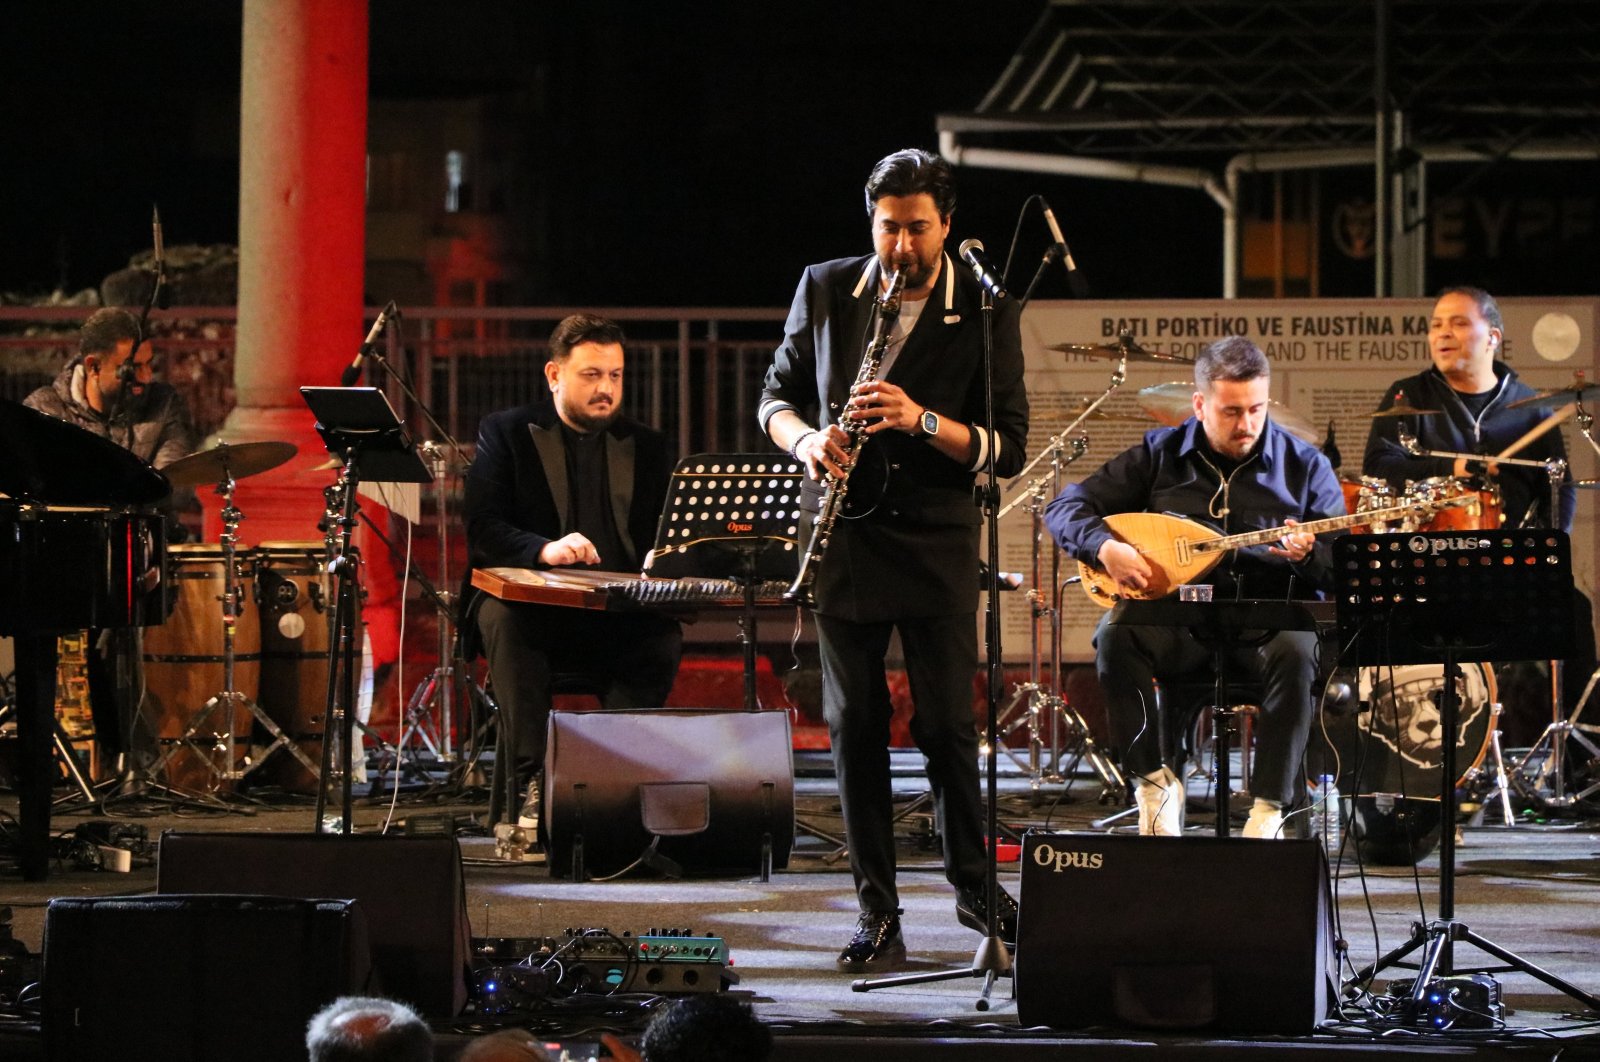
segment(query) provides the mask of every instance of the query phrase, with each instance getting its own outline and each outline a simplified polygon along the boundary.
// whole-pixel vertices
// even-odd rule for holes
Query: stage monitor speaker
[[[1024,838],[1018,935],[1014,972],[1018,1017],[1021,1024],[1071,1028],[1098,1026],[1207,1030],[1245,1034],[1306,1034],[1327,1018],[1337,991],[1326,861],[1317,841],[1029,832]]]
[[[46,912],[42,1004],[46,1057],[53,1060],[116,1059],[132,1062],[266,1062],[305,1057],[305,1026],[317,1011],[340,996],[371,990],[366,918],[356,901],[229,895],[55,898]]]
[[[657,851],[687,871],[738,872],[786,866],[794,837],[793,766],[788,712],[685,709],[643,709],[633,711],[551,712],[545,774],[545,818],[551,874],[578,878],[615,873],[627,867],[659,838]]]
[[[459,846],[453,838],[358,836],[325,834],[191,833],[167,831],[161,837],[157,887],[159,893],[258,893],[282,896],[355,898],[364,906],[370,930],[373,965],[384,994],[407,1002],[432,1019],[455,1017],[466,1006],[470,940]]]

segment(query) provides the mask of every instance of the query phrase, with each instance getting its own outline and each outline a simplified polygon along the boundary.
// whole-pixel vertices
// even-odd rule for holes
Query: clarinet
[[[840,426],[848,437],[842,445],[847,458],[840,475],[824,472],[825,490],[819,511],[812,524],[812,534],[795,580],[781,598],[787,604],[796,604],[806,608],[815,608],[814,587],[816,573],[827,547],[832,532],[846,499],[850,474],[865,434],[865,421],[847,420]],[[900,313],[906,277],[904,269],[898,269],[891,273],[888,290],[876,302],[876,319],[874,336],[863,356],[851,393],[877,379],[893,327]]]

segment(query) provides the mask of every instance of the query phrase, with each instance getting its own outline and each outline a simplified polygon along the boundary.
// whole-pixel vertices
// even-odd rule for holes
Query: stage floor
[[[777,1034],[776,1059],[871,1057],[878,1062],[936,1051],[943,1057],[1002,1058],[1069,1053],[1087,1058],[1149,1052],[1217,1057],[1399,1052],[1414,1055],[1600,1058],[1596,1017],[1560,992],[1522,973],[1498,973],[1509,1013],[1503,1030],[1439,1033],[1346,1021],[1304,1037],[1231,1038],[1111,1028],[1067,1033],[1019,1027],[1009,979],[999,981],[987,1010],[976,1009],[980,981],[970,978],[857,993],[833,960],[853,931],[856,911],[850,874],[830,843],[802,828],[787,866],[762,883],[755,874],[675,880],[637,874],[612,881],[578,883],[552,877],[543,866],[495,861],[493,840],[472,828],[486,818],[483,790],[427,792],[416,786],[391,805],[358,802],[354,827],[363,833],[450,824],[460,838],[473,936],[559,937],[569,929],[602,927],[618,933],[671,927],[725,939],[740,979],[734,990],[749,1000]],[[1600,823],[1585,817],[1539,818],[1525,814],[1516,825],[1467,826],[1462,830],[1455,885],[1456,917],[1471,929],[1589,993],[1599,993]],[[1333,880],[1339,935],[1348,942],[1351,967],[1361,967],[1405,941],[1412,925],[1439,912],[1438,851],[1417,865],[1356,868],[1349,853]],[[929,817],[919,804],[900,823],[900,883],[909,973],[965,969],[980,938],[956,922],[952,891],[943,878]],[[266,802],[215,813],[128,802],[108,816],[57,813],[53,827],[63,834],[94,820],[138,824],[155,840],[161,830],[307,832],[315,819],[309,797]],[[59,862],[45,883],[23,882],[12,867],[0,877],[0,903],[11,907],[13,935],[31,952],[41,952],[46,903],[53,897],[137,894],[154,890],[155,867],[138,864],[128,873],[87,870]],[[1082,830],[1117,809],[1098,803],[1099,784],[1091,775],[1037,787],[1015,764],[1002,760],[1001,821],[1009,827]],[[798,753],[795,809],[802,823],[826,835],[839,832],[836,791],[824,758]],[[541,1009],[528,1016],[558,1035],[578,1039],[605,1025],[625,1031],[644,1013],[630,1003],[598,1017]],[[0,1058],[42,1057],[37,1028],[24,1017],[0,1025]],[[908,807],[923,790],[915,756],[896,753],[896,789]],[[1204,779],[1191,779],[1190,830],[1208,834]],[[1275,882],[1258,882],[1261,921],[1273,919]],[[1173,882],[1172,901],[1196,927],[1211,913],[1186,910],[1183,882]],[[442,1030],[439,1058],[451,1058],[468,1033]],[[1488,957],[1459,944],[1457,969]],[[1001,882],[1018,892],[1018,865],[1002,865]],[[15,798],[0,794],[0,810],[14,814]],[[1086,926],[1104,913],[1078,911]],[[1132,830],[1130,816],[1114,828]]]

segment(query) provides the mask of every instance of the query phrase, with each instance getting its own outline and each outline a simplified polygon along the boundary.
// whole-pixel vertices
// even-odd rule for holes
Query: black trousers
[[[653,613],[612,613],[542,605],[510,604],[486,596],[477,610],[477,620],[503,725],[508,726],[519,783],[543,769],[553,685],[558,677],[575,675],[594,685],[606,709],[662,707],[674,683],[682,653],[682,632],[678,621]]]
[[[978,740],[972,709],[977,657],[975,617],[971,614],[864,624],[819,614],[815,618],[822,667],[824,711],[829,728],[849,853],[861,910],[884,913],[898,910],[892,795],[888,747],[891,706],[884,664],[892,633],[898,629],[915,708],[910,731],[921,751],[943,836],[946,877],[958,889],[981,885],[986,871],[978,765]]]
[[[1155,681],[1172,682],[1212,677],[1212,653],[1181,628],[1109,623],[1109,612],[1102,619],[1095,636],[1096,667],[1114,740],[1122,748],[1124,769],[1131,776],[1144,776],[1161,769],[1176,742],[1171,730],[1178,723],[1156,710]],[[1262,684],[1250,789],[1252,795],[1289,805],[1304,788],[1301,772],[1313,712],[1312,689],[1318,661],[1318,637],[1312,631],[1280,631],[1260,646],[1232,651],[1225,660],[1228,681]]]

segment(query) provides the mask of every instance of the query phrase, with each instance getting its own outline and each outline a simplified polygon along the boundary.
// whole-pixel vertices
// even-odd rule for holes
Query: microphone
[[[164,245],[162,224],[160,219],[158,207],[153,204],[152,217],[153,250],[156,278],[156,306],[164,310],[169,307],[169,294],[166,287]]]
[[[984,246],[977,238],[965,240],[959,247],[959,255],[972,269],[981,286],[996,300],[1007,298],[1007,293],[1003,280],[983,256]]]
[[[1054,243],[1053,249],[1059,248],[1068,274],[1068,280],[1075,298],[1088,298],[1088,285],[1078,271],[1077,266],[1053,212],[1046,200],[1041,197],[1040,202],[1042,206],[1044,218],[1051,233]]]
[[[347,387],[354,385],[360,377],[365,360],[376,353],[377,343],[387,326],[390,317],[399,316],[399,312],[392,299],[379,313],[352,363],[342,372],[340,386]]]

